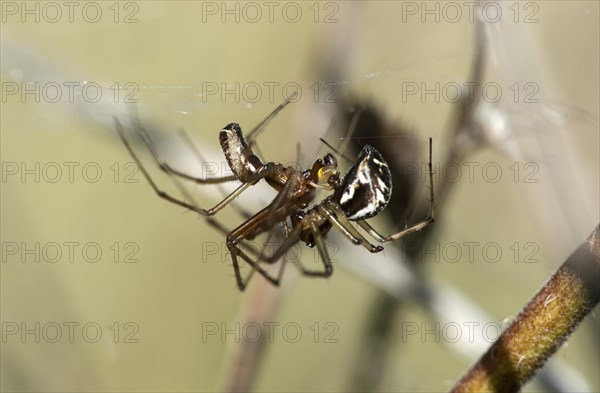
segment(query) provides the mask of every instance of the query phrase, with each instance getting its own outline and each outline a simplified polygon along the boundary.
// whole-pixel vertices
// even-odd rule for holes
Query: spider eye
[[[392,188],[391,173],[387,164],[381,155],[376,149],[369,145],[365,145],[359,155],[357,160],[344,177],[340,191],[335,195],[341,208],[349,219],[355,221],[370,218],[376,215],[386,207],[391,197]]]

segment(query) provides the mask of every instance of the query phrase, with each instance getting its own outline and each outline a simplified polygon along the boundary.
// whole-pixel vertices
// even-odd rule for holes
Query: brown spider
[[[372,237],[382,243],[390,242],[426,227],[434,221],[434,198],[431,162],[431,137],[429,141],[430,201],[431,208],[429,217],[411,227],[386,236],[380,234],[365,220],[375,216],[385,208],[390,200],[392,189],[390,169],[380,153],[370,145],[365,145],[346,174],[341,178],[336,158],[330,153],[316,160],[310,169],[299,171],[292,167],[273,162],[262,162],[252,149],[256,136],[273,117],[290,102],[291,96],[245,137],[239,125],[232,122],[219,132],[219,140],[226,159],[234,175],[220,178],[199,178],[174,169],[161,158],[154,144],[139,123],[133,127],[139,133],[161,169],[168,174],[202,184],[213,184],[236,180],[242,184],[212,208],[206,210],[173,196],[159,189],[132,148],[120,123],[115,116],[116,129],[127,149],[158,196],[204,216],[212,216],[232,201],[246,189],[263,179],[279,193],[270,204],[229,232],[211,217],[207,221],[227,234],[227,246],[231,255],[238,288],[243,291],[255,270],[274,285],[279,286],[285,263],[280,268],[277,277],[273,277],[261,267],[260,263],[275,263],[293,246],[300,240],[312,248],[316,245],[324,266],[323,270],[306,269],[299,261],[298,266],[304,275],[316,277],[330,277],[334,269],[324,243],[324,238],[333,226],[353,243],[364,247],[373,253],[383,250],[382,246],[371,244],[351,222],[355,222]],[[255,260],[240,248],[244,240],[249,240],[262,233],[271,231],[275,226],[282,223],[286,226],[286,234],[281,244],[271,255],[267,256],[262,252],[254,253]],[[244,281],[241,276],[238,257],[247,262],[253,269]],[[320,188],[332,193],[317,204],[312,204]]]

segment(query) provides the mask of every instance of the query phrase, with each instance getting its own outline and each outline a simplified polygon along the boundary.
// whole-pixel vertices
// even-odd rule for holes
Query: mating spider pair
[[[156,193],[168,201],[196,212],[204,216],[213,216],[248,188],[263,179],[279,193],[271,203],[230,232],[226,230],[211,217],[207,221],[227,234],[227,247],[230,252],[238,288],[243,291],[254,272],[258,272],[274,285],[279,285],[285,265],[285,257],[276,278],[272,276],[259,265],[263,263],[275,263],[293,246],[300,241],[312,248],[316,245],[323,264],[323,270],[306,269],[298,260],[297,265],[304,275],[316,277],[329,277],[334,270],[323,239],[333,226],[355,245],[361,245],[373,253],[382,251],[383,247],[370,243],[351,222],[356,223],[373,238],[382,243],[390,242],[426,227],[434,221],[434,198],[431,159],[431,137],[429,141],[429,167],[431,208],[429,217],[411,227],[386,236],[381,235],[365,220],[375,216],[385,208],[389,202],[392,190],[391,173],[387,163],[376,149],[366,144],[346,174],[341,176],[336,158],[330,153],[316,160],[310,169],[299,171],[292,167],[273,162],[263,162],[252,150],[257,135],[274,116],[290,102],[291,96],[276,109],[245,137],[239,125],[235,123],[228,124],[219,134],[219,140],[226,159],[234,175],[217,178],[198,178],[174,169],[161,158],[154,144],[139,123],[134,126],[161,169],[168,174],[201,184],[214,184],[237,180],[242,184],[212,208],[206,210],[162,191],[153,180],[132,148],[119,121],[115,118],[116,128],[125,146]],[[263,251],[257,252],[246,246],[243,242],[265,232],[269,232],[277,225],[283,223],[286,233],[281,244],[271,255],[265,255]],[[253,269],[245,280],[241,278],[238,256],[248,263]],[[330,191],[330,195],[316,204],[311,204],[316,197],[318,189]],[[252,259],[247,252],[254,254]],[[246,252],[239,246],[245,246]]]

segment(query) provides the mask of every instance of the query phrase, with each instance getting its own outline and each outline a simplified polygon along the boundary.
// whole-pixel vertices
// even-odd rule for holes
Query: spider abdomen
[[[386,207],[391,197],[392,189],[391,173],[388,165],[378,151],[370,145],[365,145],[354,164],[343,178],[341,186],[337,191],[335,195],[335,199],[342,209],[347,218],[353,221],[361,220],[370,218],[376,215]]]
[[[235,123],[231,123],[223,128],[219,134],[219,140],[226,159],[230,168],[239,180],[243,182],[247,181],[249,177],[257,171],[263,164],[259,158],[253,154],[252,150],[247,143],[243,135],[239,124]]]

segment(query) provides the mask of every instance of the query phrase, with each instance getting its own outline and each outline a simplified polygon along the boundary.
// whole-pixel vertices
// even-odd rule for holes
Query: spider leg
[[[277,212],[285,203],[290,201],[290,191],[294,190],[297,185],[301,182],[301,175],[296,174],[289,178],[270,205],[270,209],[269,213],[267,217],[267,225],[271,226],[276,222],[284,221],[287,216],[280,217],[276,217]]]
[[[252,276],[255,270],[259,273],[275,286],[279,286],[279,280],[273,277],[250,258],[245,252],[241,250],[240,245],[246,238],[255,232],[255,228],[259,226],[261,222],[265,221],[266,217],[264,213],[267,209],[263,209],[251,218],[229,233],[226,238],[227,242],[227,247],[230,253],[234,269],[234,271],[238,287],[240,291],[244,291],[248,282]],[[243,279],[241,274],[238,260],[238,256],[248,263],[253,269],[245,280]],[[210,218],[208,223],[213,223],[216,221]]]
[[[309,225],[318,250],[323,262],[324,267],[323,271],[316,270],[312,270],[305,268],[303,264],[298,260],[297,265],[303,274],[307,276],[318,277],[322,277],[327,278],[331,276],[333,272],[333,267],[322,236],[320,232],[315,223],[312,220]]]
[[[282,276],[287,262],[284,258],[281,263],[277,278],[265,275],[264,270],[259,266],[263,262],[271,264],[278,262],[286,251],[297,243],[302,229],[299,225],[290,233],[286,237],[282,245],[273,253],[269,256],[265,255],[265,248],[270,242],[274,233],[272,229],[275,224],[279,222],[284,221],[291,211],[296,206],[289,199],[290,193],[300,181],[299,175],[289,179],[273,201],[272,203],[256,215],[257,218],[255,223],[246,229],[247,233],[251,233],[255,235],[263,228],[270,228],[267,239],[260,251],[257,259],[253,261],[242,251],[236,247],[240,257],[252,266],[255,270],[251,271],[243,285],[244,287],[256,270],[275,285],[279,285]],[[244,227],[246,223],[239,227]],[[234,258],[232,253],[232,259]]]
[[[279,222],[290,214],[291,210],[297,207],[291,203],[284,203],[281,207],[276,206],[272,203],[257,213],[232,231],[227,234],[227,246],[231,256],[239,289],[243,291],[245,289],[246,283],[242,280],[239,268],[238,256],[248,263],[259,273],[275,286],[279,286],[279,278],[274,278],[267,272],[263,269],[239,247],[239,243],[248,238],[256,235],[272,228],[274,223]],[[260,251],[259,259],[266,260],[263,256],[263,250]],[[279,193],[287,193],[287,188],[285,188]],[[211,217],[208,222],[215,222]],[[276,261],[272,256],[269,261]]]
[[[260,262],[264,262],[272,264],[280,260],[281,258],[281,263],[276,278],[272,279],[266,278],[271,282],[278,286],[281,281],[284,272],[287,265],[288,260],[285,258],[282,259],[283,255],[295,244],[297,243],[301,232],[301,227],[298,225],[290,234],[289,236],[285,237],[283,242],[273,254],[267,257],[263,255],[264,247],[258,255],[258,259],[255,263],[258,268]],[[244,285],[247,285],[250,279],[258,269],[252,269],[246,278]],[[239,255],[252,265],[252,263],[246,259],[247,255]],[[268,242],[270,237],[269,237],[266,242]],[[272,231],[268,234],[271,235]]]
[[[267,271],[260,267],[260,263],[256,262],[240,249],[239,242],[235,243],[230,242],[231,233],[227,241],[227,245],[231,255],[238,287],[240,291],[244,291],[248,282],[254,273],[257,272],[275,286],[279,286],[285,267],[287,261],[283,259],[276,278],[272,277]],[[296,237],[295,241],[284,242],[284,244],[270,257],[264,261],[271,263],[277,261],[276,256],[279,257],[282,255],[297,242],[298,237]],[[254,269],[247,276],[246,280],[243,280],[241,276],[238,260],[238,255]],[[258,260],[264,257],[259,255]]]
[[[349,240],[354,244],[359,245],[363,243],[360,237],[356,236],[355,232],[347,228],[342,224],[340,222],[333,213],[326,209],[322,206],[317,207],[320,214],[321,214]]]
[[[263,255],[261,255],[267,263],[273,263],[282,258],[287,251],[299,241],[302,230],[302,227],[298,224],[284,239],[282,243],[277,250],[274,251],[270,256],[266,257]],[[287,261],[284,257],[284,262],[288,262]]]
[[[282,255],[298,241],[299,234],[295,234],[291,231],[285,235],[283,244],[269,256],[264,254],[265,246],[259,249],[249,244],[248,239],[244,238],[237,243],[239,246],[243,246],[246,251],[262,263],[272,264],[277,262]],[[226,228],[226,227],[213,217],[208,217],[206,221],[218,231],[227,236],[232,231]],[[269,233],[269,234],[264,244],[269,244],[273,236],[273,228]],[[287,245],[289,241],[291,244]]]
[[[428,218],[410,227],[396,233],[385,236],[377,232],[370,224],[365,221],[358,221],[358,224],[370,234],[374,238],[379,241],[383,243],[391,242],[405,236],[421,230],[435,221],[433,217],[428,217]]]
[[[272,256],[269,257],[265,255],[265,247],[269,244],[274,234],[273,227],[278,223],[283,221],[284,223],[290,209],[294,205],[289,202],[289,196],[290,190],[293,190],[300,180],[298,177],[293,177],[289,179],[270,205],[264,209],[263,219],[262,217],[258,229],[251,230],[255,235],[263,231],[259,228],[269,228],[268,236],[257,256],[258,256],[257,264],[263,262],[274,264],[280,258]],[[290,233],[287,233],[287,227],[285,236],[289,238]],[[279,212],[280,208],[284,208],[282,212]],[[297,241],[296,239],[292,245]],[[284,252],[288,250],[285,248]]]
[[[240,291],[244,291],[248,282],[254,273],[255,272],[259,273],[272,284],[275,286],[279,286],[284,264],[283,262],[278,275],[275,279],[257,263],[238,247],[238,244],[232,245],[232,246],[228,245],[231,255],[237,282]],[[247,276],[246,280],[242,279],[237,258],[238,256],[248,263],[253,269]]]
[[[256,126],[246,135],[246,139],[249,146],[252,147],[258,135],[275,116],[290,103],[292,99],[293,99],[297,96],[297,92],[294,92],[281,104],[274,110],[263,120]]]
[[[319,212],[325,216],[329,222],[331,222],[336,228],[357,245],[362,244],[369,252],[374,253],[382,251],[383,247],[374,245],[365,239],[363,235],[352,225],[343,212],[336,204],[330,202],[325,206],[319,206]],[[355,239],[359,242],[356,242],[352,239]]]
[[[232,231],[225,227],[222,223],[217,220],[212,216],[206,219],[207,223],[215,228],[219,232],[225,236],[226,236]],[[248,239],[243,239],[245,240],[239,242],[238,245],[242,246],[247,252],[256,257],[260,257],[260,250],[256,247],[252,245]]]
[[[178,134],[183,141],[188,145],[200,163],[205,162],[206,161],[195,144],[192,141],[184,130],[178,130]],[[245,220],[249,219],[253,215],[241,207],[238,203],[232,202],[231,205]],[[227,192],[221,183],[216,184],[223,197],[227,197]]]
[[[132,148],[118,119],[115,116],[115,125],[120,137],[130,154],[137,164],[140,170],[158,196],[170,202],[196,212],[207,217],[213,215],[232,201],[245,190],[259,180],[270,175],[275,164],[271,163],[266,164],[260,168],[249,178],[247,183],[242,184],[230,194],[215,206],[207,210],[199,208],[193,204],[184,201],[174,197],[160,189],[153,180],[137,155]]]
[[[309,225],[311,233],[312,234],[323,262],[324,268],[322,271],[318,270],[307,269],[300,260],[296,260],[296,265],[303,275],[314,277],[320,277],[327,278],[331,276],[333,272],[333,266],[325,245],[322,235],[314,222],[310,221]],[[275,261],[280,259],[299,239],[302,232],[302,224],[299,223],[276,251],[272,255],[270,258]],[[284,258],[277,277],[275,281],[279,283],[288,260]],[[249,274],[250,276],[254,271]]]
[[[430,137],[429,142],[429,173],[430,183],[429,187],[430,193],[430,213],[428,217],[409,228],[400,231],[386,236],[384,236],[379,233],[368,223],[364,220],[358,221],[358,224],[374,238],[380,242],[390,242],[412,233],[419,231],[434,222],[434,213],[435,209],[434,196],[433,182],[432,159],[432,140]]]
[[[252,227],[260,226],[261,222],[266,222],[268,219],[269,206],[253,217],[254,223],[250,226],[248,222],[243,224],[234,230],[229,232],[227,237],[228,245],[232,260],[238,288],[243,291],[255,273],[259,273],[275,286],[279,286],[288,261],[284,256],[287,251],[298,242],[303,228],[302,223],[298,223],[284,239],[281,245],[270,255],[264,255],[264,246],[259,253],[252,247],[245,243]],[[314,271],[305,268],[300,261],[297,261],[298,268],[305,275],[319,277],[328,277],[332,274],[333,268],[329,257],[321,234],[315,224],[311,222],[311,231],[325,267],[325,271]],[[275,263],[280,260],[282,260],[276,278],[259,266],[261,262],[271,264]],[[241,274],[238,258],[239,257],[250,265],[252,269],[244,279]],[[220,231],[226,233],[227,229],[211,216],[206,220]],[[248,256],[249,252],[254,258]],[[241,233],[244,228],[246,233]],[[241,250],[242,246],[246,250]]]
[[[254,259],[250,261],[260,261],[266,263],[275,263],[291,246],[297,242],[297,238],[290,246],[287,246],[287,249],[282,251],[281,248],[285,246],[283,244],[271,257],[265,257],[262,253],[262,249],[260,250],[247,243],[247,239],[243,239],[236,245],[244,247],[245,251],[245,255],[251,254]],[[208,223],[217,229],[217,230],[226,235],[231,232],[213,217],[207,218]],[[256,271],[253,267],[242,282],[244,289]],[[278,273],[277,277],[275,280],[279,282],[283,274],[285,267],[285,261],[283,261]],[[289,240],[286,236],[284,243]]]
[[[161,156],[152,140],[135,115],[134,127],[135,131],[141,135],[144,142],[162,171],[166,173],[174,175],[199,184],[215,184],[237,180],[237,176],[233,175],[211,178],[199,178],[178,170],[170,166]]]

